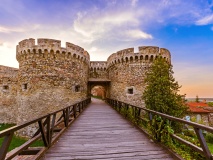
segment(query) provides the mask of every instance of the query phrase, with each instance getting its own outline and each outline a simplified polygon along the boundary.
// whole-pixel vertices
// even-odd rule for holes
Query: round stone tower
[[[108,61],[108,66],[107,70],[109,75],[109,79],[111,80],[110,91],[110,98],[118,100],[134,105],[140,106],[142,103],[142,94],[144,90],[145,86],[144,81],[144,77],[146,72],[149,68],[154,59],[158,57],[158,56],[162,56],[164,58],[168,61],[171,62],[171,57],[170,52],[166,49],[157,47],[147,46],[142,46],[144,47],[139,47],[139,53],[134,53],[134,48],[130,48],[119,51],[116,53],[114,53],[108,58],[107,63]]]
[[[38,39],[36,46],[35,39],[27,39],[20,42],[17,46],[17,50],[16,57],[19,63],[18,84],[17,94],[18,102],[18,110],[19,114],[18,118],[18,122],[23,123],[23,122],[54,111],[67,106],[83,99],[87,98],[87,84],[88,80],[89,66],[90,58],[88,53],[82,48],[76,45],[70,43],[66,43],[66,48],[61,47],[61,41],[57,40],[49,39]]]

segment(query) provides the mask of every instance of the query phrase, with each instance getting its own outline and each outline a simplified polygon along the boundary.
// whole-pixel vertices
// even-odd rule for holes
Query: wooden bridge
[[[102,101],[93,99],[91,104],[88,107],[69,129],[59,138],[58,142],[49,149],[45,155],[43,159],[53,160],[60,159],[105,159],[109,160],[114,159],[119,160],[132,159],[130,160],[149,159],[174,159],[165,150],[154,143],[143,134],[140,130],[136,128],[132,125],[119,114],[108,105]]]
[[[209,151],[202,133],[201,129],[213,133],[213,128],[186,121],[147,109],[129,105],[125,103],[108,99],[109,104],[115,107],[116,111],[103,101],[95,99],[94,98],[90,104],[90,98],[83,101],[72,105],[39,118],[22,124],[0,132],[0,138],[5,138],[0,149],[0,160],[9,159],[21,160],[32,159],[53,160],[64,159],[105,159],[110,160],[114,159],[119,160],[123,160],[162,159],[167,160],[174,159],[178,159],[178,156],[169,151],[161,145],[154,143],[153,140],[149,139],[147,135],[137,127],[125,119],[124,116],[129,117],[126,111],[123,117],[119,113],[123,109],[127,111],[131,109],[131,115],[139,120],[141,109],[149,113],[151,119],[153,115],[159,115],[167,119],[181,122],[193,126],[200,142],[201,147],[194,145],[187,141],[182,139],[174,134],[171,136],[196,151],[201,153],[208,159],[212,159],[212,155]],[[39,129],[28,141],[17,148],[7,153],[10,144],[14,134],[14,132],[29,126],[34,123],[38,124]],[[38,147],[31,147],[32,144],[39,139],[42,139],[44,146]]]

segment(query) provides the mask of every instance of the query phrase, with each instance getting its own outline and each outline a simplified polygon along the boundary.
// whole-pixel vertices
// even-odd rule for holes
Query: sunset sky
[[[213,98],[213,4],[212,0],[122,0],[1,0],[0,5],[0,65],[9,66],[18,68],[18,63],[16,60],[16,46],[20,40],[31,38],[48,38],[62,40],[62,46],[65,46],[65,42],[70,42],[79,45],[89,52],[91,60],[105,61],[109,55],[119,50],[131,47],[135,47],[136,53],[138,46],[158,46],[161,48],[166,48],[171,52],[174,76],[182,87],[180,91],[188,97],[194,98],[197,94],[200,97]]]

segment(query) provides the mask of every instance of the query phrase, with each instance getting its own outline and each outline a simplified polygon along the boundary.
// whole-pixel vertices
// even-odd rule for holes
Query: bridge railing
[[[140,107],[136,106],[126,103],[116,100],[107,98],[107,102],[113,107],[120,113],[123,111],[124,111],[124,116],[127,117],[129,113],[133,117],[138,121],[142,120],[143,121],[144,121],[144,117],[141,116],[141,112],[144,111],[149,114],[149,122],[151,122],[155,114],[156,115],[160,116],[163,118],[168,120],[177,122],[190,126],[194,129],[194,133],[195,132],[200,144],[200,147],[186,140],[175,134],[171,134],[170,136],[175,139],[179,141],[180,143],[184,144],[194,150],[200,153],[206,157],[206,159],[211,160],[213,160],[213,156],[210,151],[205,139],[204,134],[203,136],[203,131],[207,131],[208,132],[213,133],[213,127],[206,126],[204,125],[189,121],[183,120],[185,119],[178,118],[171,116],[145,108],[146,107]],[[130,109],[131,107],[131,111]]]
[[[65,108],[61,109],[46,115],[40,117],[30,121],[24,123],[20,125],[17,125],[8,129],[4,130],[0,132],[0,138],[3,138],[3,141],[0,147],[0,160],[8,159],[6,160],[8,160],[13,158],[18,155],[30,155],[34,157],[31,159],[39,159],[42,155],[52,144],[56,142],[60,135],[65,131],[67,127],[71,125],[71,124],[91,101],[91,97],[80,102],[74,104]],[[10,145],[13,137],[15,134],[15,132],[20,131],[26,127],[30,127],[31,125],[35,125],[37,124],[38,126],[38,130],[23,144],[9,152],[8,151]],[[43,141],[44,146],[40,147],[29,147],[34,143],[40,139]]]

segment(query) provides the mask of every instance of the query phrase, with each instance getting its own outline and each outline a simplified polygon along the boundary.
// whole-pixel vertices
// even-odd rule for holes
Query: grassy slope
[[[213,144],[209,143],[208,142],[208,146],[212,154],[213,154]]]
[[[13,136],[13,138],[9,148],[9,151],[21,145],[27,141],[27,139],[16,136]],[[0,131],[1,131],[3,130],[11,127],[15,125],[13,124],[0,124]],[[31,146],[43,146],[43,142],[41,141],[37,141]],[[3,142],[3,138],[0,138],[0,148],[2,143]]]

